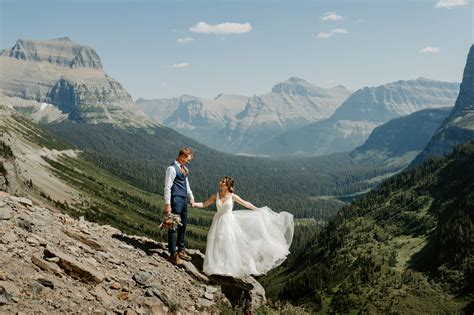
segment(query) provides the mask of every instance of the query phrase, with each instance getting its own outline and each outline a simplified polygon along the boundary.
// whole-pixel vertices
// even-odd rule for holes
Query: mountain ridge
[[[19,111],[38,122],[49,122],[67,119],[92,123],[104,122],[116,124],[122,126],[138,126],[147,128],[153,125],[152,121],[144,114],[138,108],[122,85],[110,77],[103,71],[102,64],[98,55],[92,48],[74,43],[68,37],[52,40],[27,40],[19,39],[11,49],[4,49],[0,55],[0,98],[4,101],[10,103]],[[44,104],[54,107],[44,112]]]
[[[352,150],[361,145],[369,136],[374,128],[392,119],[426,108],[435,108],[452,106],[458,93],[459,84],[420,78],[416,80],[401,80],[376,87],[365,87],[356,91],[341,104],[330,118],[313,123],[295,130],[284,133],[261,145],[259,153],[269,155],[321,155]]]

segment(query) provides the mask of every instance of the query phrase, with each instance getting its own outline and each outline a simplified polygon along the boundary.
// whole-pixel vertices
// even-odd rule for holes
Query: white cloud
[[[331,30],[332,33],[344,33],[344,34],[348,32],[347,29],[343,28],[339,28]]]
[[[337,12],[328,12],[319,18],[323,21],[335,21],[342,20],[343,18],[343,17],[337,14],[335,13]]]
[[[426,47],[425,47],[419,50],[419,53],[439,53],[440,51],[440,49],[436,47],[432,47],[428,46]]]
[[[176,41],[177,43],[182,44],[186,44],[191,42],[195,40],[194,39],[190,37],[186,37],[182,38],[178,38]]]
[[[446,8],[450,9],[451,7],[460,6],[464,6],[468,5],[468,1],[466,0],[439,0],[434,6],[434,8]]]
[[[321,32],[316,36],[319,38],[328,38],[332,36],[332,34],[331,33]]]
[[[328,32],[320,32],[317,36],[317,38],[329,38],[333,36],[335,34],[344,34],[348,33],[347,29],[345,28],[337,28],[332,30]]]
[[[194,26],[188,29],[192,32],[199,33],[222,34],[238,34],[247,33],[251,31],[252,27],[250,23],[235,23],[227,22],[214,25],[209,24],[201,21]]]
[[[189,63],[185,62],[181,63],[175,64],[172,66],[177,69],[184,69],[189,67],[190,65]]]

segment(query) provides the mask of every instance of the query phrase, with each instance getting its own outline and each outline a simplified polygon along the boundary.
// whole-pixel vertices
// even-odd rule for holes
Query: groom
[[[194,206],[194,197],[187,178],[188,172],[186,165],[193,157],[193,150],[187,146],[181,149],[175,162],[173,163],[167,168],[165,177],[164,194],[165,204],[164,213],[166,214],[171,213],[180,215],[182,225],[178,225],[177,229],[170,229],[168,232],[168,249],[170,253],[170,262],[176,265],[181,264],[181,259],[191,261],[191,257],[186,254],[185,249],[185,235],[187,220],[187,199],[189,196],[189,200],[192,206]],[[178,247],[178,251],[176,251],[176,246]]]

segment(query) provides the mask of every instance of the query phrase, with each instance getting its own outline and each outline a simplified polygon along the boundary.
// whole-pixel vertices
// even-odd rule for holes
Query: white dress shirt
[[[171,188],[176,177],[176,171],[173,165],[172,165],[167,168],[165,178],[164,192],[164,196],[165,204],[171,204]],[[190,187],[189,182],[187,177],[187,175],[185,179],[186,181],[186,186],[188,198],[192,201],[194,200],[194,197]],[[173,162],[179,167],[180,167],[180,165],[177,161]],[[183,167],[185,168],[186,172],[188,172],[188,170],[184,165]]]

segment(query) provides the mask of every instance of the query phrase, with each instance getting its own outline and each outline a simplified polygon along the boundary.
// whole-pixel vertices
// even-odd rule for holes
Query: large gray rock
[[[59,257],[58,265],[68,274],[81,280],[82,281],[90,283],[101,283],[104,279],[104,275],[91,266],[85,264],[68,255],[53,249],[51,247],[47,247],[44,251],[44,257]]]
[[[220,276],[215,275],[210,278],[220,285],[225,296],[226,296],[233,306],[243,307],[246,312],[256,312],[257,309],[264,305],[267,301],[265,295],[265,291],[261,284],[251,276],[248,276],[238,279],[230,277]]]
[[[9,207],[1,207],[0,210],[0,220],[8,220],[12,217],[11,210]]]

